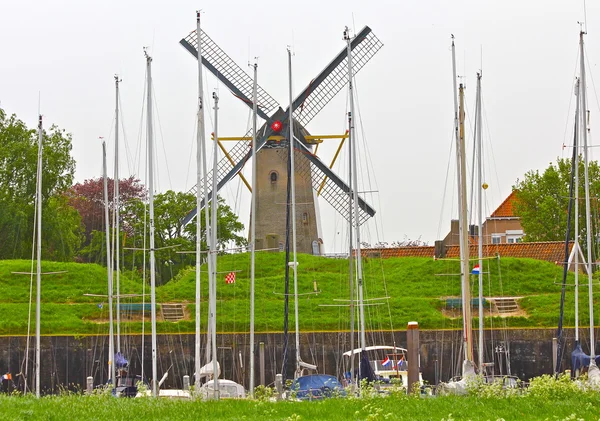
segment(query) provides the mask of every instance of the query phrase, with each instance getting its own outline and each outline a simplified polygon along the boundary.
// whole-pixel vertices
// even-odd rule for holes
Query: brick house
[[[527,243],[521,242],[524,232],[520,222],[520,218],[514,215],[513,206],[516,200],[516,195],[514,190],[485,221],[482,226],[483,238],[483,257],[490,257],[498,255],[506,257],[517,257],[538,259],[556,263],[564,261],[565,246],[563,241],[552,241]],[[371,248],[362,250],[365,256],[386,258],[391,257],[416,257],[449,258],[459,257],[459,225],[458,220],[452,220],[450,231],[443,240],[436,241],[434,246],[403,247],[385,248]],[[476,256],[478,252],[478,226],[469,226],[470,256]],[[573,248],[571,242],[569,249]]]

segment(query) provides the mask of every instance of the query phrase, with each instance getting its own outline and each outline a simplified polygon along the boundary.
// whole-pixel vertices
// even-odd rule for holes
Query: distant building
[[[525,234],[519,217],[514,214],[514,205],[517,199],[514,190],[485,221],[482,226],[483,238],[483,257],[490,257],[498,255],[505,257],[515,257],[530,258],[558,263],[564,261],[565,246],[563,241],[554,241],[523,243],[522,239]],[[436,241],[434,246],[379,248],[362,249],[362,253],[368,257],[416,257],[449,258],[459,257],[459,220],[452,220],[450,230],[443,240]],[[473,225],[469,227],[470,256],[477,256],[478,250],[478,226]]]

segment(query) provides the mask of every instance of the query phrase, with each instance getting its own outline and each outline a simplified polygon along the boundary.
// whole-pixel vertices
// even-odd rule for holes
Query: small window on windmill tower
[[[270,180],[272,184],[274,184],[276,183],[278,179],[278,175],[276,171],[272,171],[270,174]]]
[[[309,217],[307,212],[304,212],[302,215],[302,223],[305,225],[309,224],[308,223]]]

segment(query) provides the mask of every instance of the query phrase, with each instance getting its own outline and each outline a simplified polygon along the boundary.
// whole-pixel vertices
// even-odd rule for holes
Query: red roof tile
[[[506,257],[529,258],[554,262],[564,262],[564,242],[558,241],[545,242],[489,244],[483,246],[483,257],[492,257],[498,255]],[[435,246],[421,246],[417,247],[377,248],[362,249],[362,254],[367,257],[379,257],[383,258],[398,257],[424,257],[433,258],[435,253]],[[459,258],[459,245],[453,245],[447,246],[445,258]],[[475,244],[470,244],[470,256],[477,256],[479,247]],[[573,245],[571,242],[569,248],[570,251]]]
[[[515,217],[513,209],[513,206],[517,199],[516,194],[516,190],[513,190],[511,193],[502,203],[490,216],[490,218],[498,218]]]
[[[383,258],[396,257],[425,257],[434,258],[434,246],[415,246],[413,247],[405,247],[383,248],[370,248],[361,250],[363,255],[369,257],[379,257]]]
[[[503,257],[531,258],[553,262],[563,262],[565,258],[565,246],[564,242],[558,241],[550,241],[546,242],[527,242],[515,243],[489,244],[483,246],[483,257],[491,257],[498,254]],[[448,246],[446,254],[446,258],[455,258],[459,257],[459,246]],[[478,252],[478,246],[474,245],[470,245],[469,252],[471,256],[477,256]],[[574,244],[569,243],[569,251]]]

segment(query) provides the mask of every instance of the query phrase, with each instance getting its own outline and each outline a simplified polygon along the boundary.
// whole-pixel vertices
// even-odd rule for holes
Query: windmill
[[[335,160],[329,166],[316,156],[316,149],[323,138],[341,138],[340,149],[347,135],[311,136],[305,126],[348,84],[347,71],[347,50],[345,47],[308,85],[293,101],[294,146],[299,153],[295,154],[295,186],[299,217],[297,221],[297,247],[299,252],[320,254],[321,238],[316,207],[316,196],[322,196],[342,217],[349,219],[351,210],[348,205],[349,186],[330,169]],[[284,109],[259,85],[257,91],[258,116],[266,121],[257,134],[257,179],[256,216],[256,249],[281,247],[285,233],[286,211],[281,205],[287,203],[286,189],[287,175],[287,152],[290,140],[281,135],[289,132],[289,108]],[[202,44],[202,64],[238,98],[252,109],[252,78],[225,53],[205,32],[201,31],[200,37]],[[238,138],[221,138],[217,139],[225,156],[219,161],[217,171],[217,191],[238,174],[243,178],[241,171],[252,154],[251,131]],[[354,38],[351,44],[353,55],[353,76],[384,46],[366,25]],[[359,196],[359,215],[351,215],[360,225],[374,215],[376,211]],[[179,42],[197,59],[198,36],[195,30]],[[220,143],[224,140],[238,140],[233,147],[227,151]],[[196,216],[197,209],[192,209],[184,219],[186,225]],[[212,170],[208,175],[207,186],[212,184]],[[189,192],[194,194],[201,185],[192,187]],[[211,201],[213,192],[208,192]]]

